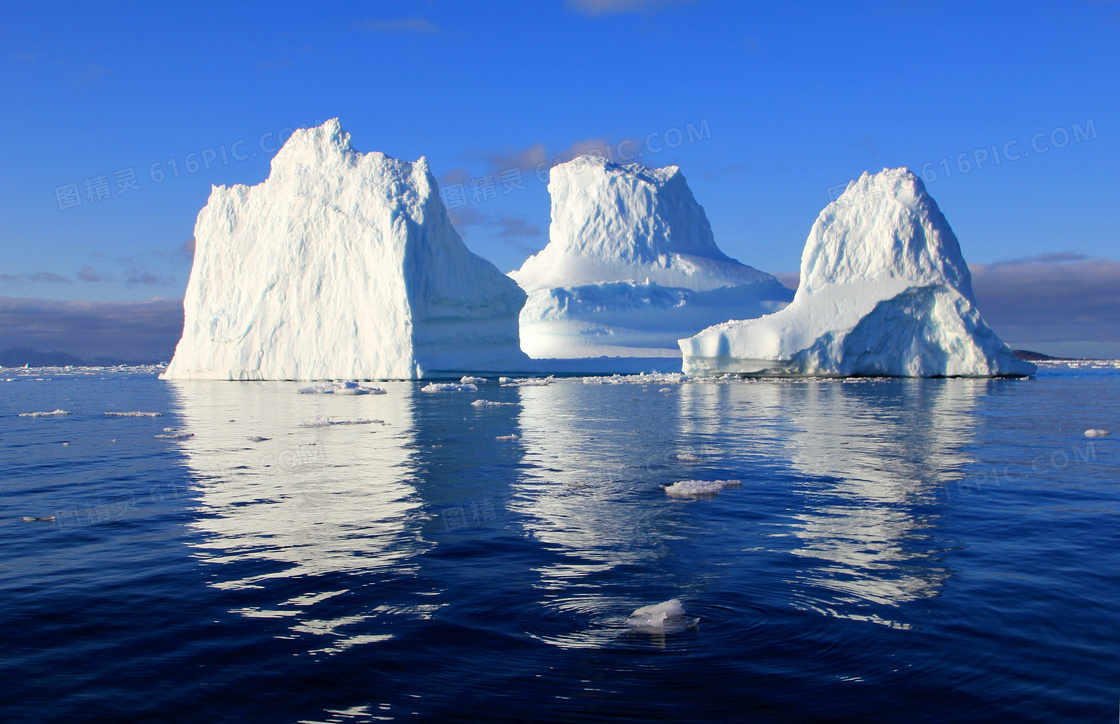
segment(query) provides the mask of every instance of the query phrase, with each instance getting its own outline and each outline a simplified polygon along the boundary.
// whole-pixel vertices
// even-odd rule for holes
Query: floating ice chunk
[[[170,431],[163,434],[157,434],[153,437],[160,439],[181,440],[192,438],[195,434],[191,432],[182,432]]]
[[[1111,431],[1100,429],[1089,429],[1084,432],[1084,437],[1100,437],[1109,435]]]
[[[22,522],[55,522],[56,519],[55,516],[38,517],[28,516],[22,516]]]
[[[272,438],[268,437],[258,436],[254,435],[247,438],[252,442],[262,442],[271,440]]]
[[[19,417],[27,417],[36,418],[40,417],[63,416],[73,414],[72,412],[60,409],[52,411],[19,413]]]
[[[516,441],[520,439],[520,436],[513,434],[503,436],[496,436],[495,439],[497,441]]]
[[[429,393],[440,392],[469,392],[479,390],[475,384],[447,383],[430,383],[422,387],[420,391]]]
[[[479,384],[485,382],[486,378],[472,376],[466,375],[461,378],[460,382],[464,384]]]
[[[108,411],[103,414],[110,417],[161,417],[163,413],[157,412],[127,411],[120,412],[113,411]]]
[[[303,424],[302,427],[323,427],[341,425],[387,424],[383,420],[375,419],[337,420],[331,420],[327,415],[319,414]]]
[[[328,382],[309,386],[298,389],[298,394],[327,394],[350,395],[381,394],[386,394],[385,390],[381,388],[361,385],[357,382]]]
[[[480,399],[472,402],[471,405],[475,407],[484,408],[503,406],[512,406],[518,404],[513,402],[507,402],[491,401]]]
[[[719,493],[726,487],[735,487],[741,485],[741,480],[718,480],[714,481],[686,480],[665,487],[665,492],[672,497],[690,497],[713,496]]]
[[[548,385],[555,381],[554,377],[550,376],[546,378],[525,378],[513,379],[504,377],[499,379],[502,387],[517,387],[544,386]]]
[[[627,620],[627,624],[636,632],[661,634],[666,633],[677,633],[693,627],[698,623],[699,618],[690,618],[685,616],[685,611],[679,599],[673,599],[660,603],[642,607],[635,610]]]
[[[672,456],[675,459],[682,462],[696,463],[701,462],[701,457],[691,452],[680,452],[682,453],[677,453]]]

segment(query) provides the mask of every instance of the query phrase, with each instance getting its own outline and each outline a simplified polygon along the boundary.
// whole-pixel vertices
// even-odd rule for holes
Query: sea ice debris
[[[721,492],[724,488],[742,485],[740,480],[717,480],[713,481],[689,480],[676,482],[664,488],[665,493],[673,497],[697,497],[712,496]]]
[[[694,626],[698,623],[698,619],[686,617],[685,612],[680,600],[675,598],[661,603],[640,607],[633,612],[627,620],[627,624],[636,632],[651,633],[675,633],[683,631]]]
[[[431,393],[438,392],[470,392],[479,390],[474,383],[467,384],[457,383],[430,383],[421,388],[421,392]]]

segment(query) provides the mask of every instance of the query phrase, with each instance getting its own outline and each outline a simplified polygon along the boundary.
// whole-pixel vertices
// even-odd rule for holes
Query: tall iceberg
[[[353,148],[336,118],[317,128],[296,131],[273,159],[269,179],[256,186],[214,187],[195,227],[195,256],[185,298],[185,327],[164,379],[406,379],[477,372],[523,369],[527,359],[519,349],[517,318],[527,295],[492,264],[469,251],[450,222],[425,157],[411,164],[379,153],[361,154]]]
[[[680,357],[677,339],[729,318],[757,317],[784,307],[794,295],[773,277],[728,257],[716,246],[710,225],[677,166],[651,170],[638,164],[620,165],[598,156],[581,156],[550,169],[551,219],[549,244],[510,275],[530,295],[520,317],[521,347],[533,358],[628,357]]]
[[[680,341],[684,371],[693,374],[724,372],[767,374],[928,376],[1020,376],[1034,373],[1036,366],[1018,359],[982,319],[976,307],[970,274],[954,233],[919,178],[905,167],[862,176],[822,212],[811,229],[802,257],[799,287],[792,303],[781,311],[761,318],[727,322]]]

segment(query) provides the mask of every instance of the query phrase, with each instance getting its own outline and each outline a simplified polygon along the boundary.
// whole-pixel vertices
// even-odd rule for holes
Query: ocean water
[[[557,381],[513,387],[487,380],[474,392],[423,392],[419,383],[380,383],[386,395],[298,394],[298,383],[161,382],[151,370],[0,370],[0,720],[7,722],[725,721],[989,722],[1115,721],[1120,707],[1120,457],[1120,366],[1113,363],[1048,364],[1027,380],[679,380],[671,377]],[[632,611],[678,598],[688,618],[660,631],[631,627]],[[673,497],[664,487],[687,481],[737,481],[706,497]],[[1113,430],[1113,436],[1085,437],[1086,429]]]

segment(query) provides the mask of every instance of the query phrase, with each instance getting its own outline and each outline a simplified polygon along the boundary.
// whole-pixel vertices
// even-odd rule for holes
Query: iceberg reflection
[[[946,380],[885,380],[819,381],[787,389],[783,406],[795,413],[789,446],[790,461],[808,479],[800,492],[806,502],[796,508],[794,535],[800,540],[793,554],[820,561],[800,574],[804,597],[796,604],[837,616],[890,623],[866,606],[895,606],[935,594],[949,575],[947,570],[931,564],[930,531],[934,518],[927,508],[937,488],[958,477],[970,461],[965,451],[973,436],[972,408],[986,381],[950,379]]]
[[[331,638],[327,652],[392,636],[386,625],[369,625],[388,608],[347,606],[347,593],[356,588],[416,574],[416,557],[428,547],[419,534],[422,501],[416,496],[411,384],[388,383],[389,395],[298,395],[296,383],[173,382],[168,383],[190,436],[179,443],[196,480],[200,509],[189,525],[200,535],[191,538],[200,558],[213,569],[212,587],[229,591],[257,589],[252,598],[258,604],[232,609],[248,617],[292,618],[291,632]],[[420,601],[414,606],[394,606],[393,612],[424,617],[429,606]],[[275,591],[276,605],[260,606],[261,590]]]

